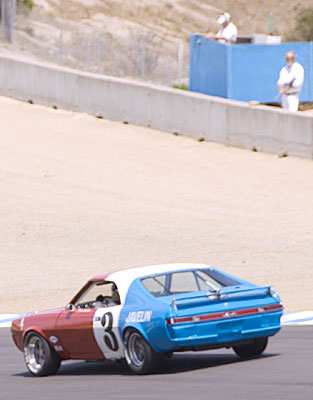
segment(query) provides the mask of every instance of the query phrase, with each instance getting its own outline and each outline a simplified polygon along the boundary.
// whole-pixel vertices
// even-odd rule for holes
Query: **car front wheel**
[[[243,359],[252,358],[260,356],[264,351],[267,347],[268,339],[267,337],[260,337],[262,338],[257,338],[253,340],[253,341],[246,344],[242,344],[237,346],[234,346],[233,349],[238,356]]]
[[[45,376],[53,374],[57,372],[60,366],[61,361],[59,357],[55,351],[51,347],[47,341],[38,333],[32,332],[27,335],[25,339],[24,346],[24,357],[26,365],[29,371],[35,376]]]
[[[137,374],[144,374],[152,372],[156,369],[160,360],[160,355],[153,350],[139,332],[135,330],[128,330],[125,335],[125,355],[127,363],[130,369]]]

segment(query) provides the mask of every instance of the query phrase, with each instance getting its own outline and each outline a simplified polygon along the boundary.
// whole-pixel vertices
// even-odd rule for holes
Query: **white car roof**
[[[205,264],[187,263],[173,263],[171,264],[164,264],[148,266],[127,269],[116,272],[109,274],[106,278],[107,280],[115,282],[118,288],[122,303],[124,302],[128,289],[132,282],[136,279],[142,277],[147,277],[153,275],[178,271],[192,270],[203,269],[208,269],[213,267]]]

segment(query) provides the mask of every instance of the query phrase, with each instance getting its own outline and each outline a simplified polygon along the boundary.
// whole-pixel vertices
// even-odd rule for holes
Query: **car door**
[[[70,307],[61,312],[57,322],[57,329],[60,341],[72,359],[115,359],[123,357],[123,345],[119,334],[118,323],[121,307],[118,290],[114,282],[100,281],[91,282]]]
[[[114,305],[103,308],[98,308],[94,315],[93,323],[93,327],[94,335],[98,345],[106,359],[119,359],[124,357],[124,348],[119,328],[119,319],[122,306],[121,304],[117,304],[119,305]]]
[[[78,308],[78,307],[71,310],[65,309],[61,312],[56,325],[56,330],[59,341],[63,348],[69,356],[69,358],[76,359],[98,359],[103,357],[95,339],[93,332],[93,320],[96,310],[95,308]]]

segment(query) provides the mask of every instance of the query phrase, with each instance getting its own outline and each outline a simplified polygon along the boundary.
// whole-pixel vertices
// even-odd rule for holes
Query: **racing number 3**
[[[108,313],[104,314],[101,320],[101,323],[104,328],[104,335],[103,339],[108,348],[112,351],[118,351],[119,348],[117,339],[115,334],[112,329],[113,325],[113,316],[111,312],[106,312]]]

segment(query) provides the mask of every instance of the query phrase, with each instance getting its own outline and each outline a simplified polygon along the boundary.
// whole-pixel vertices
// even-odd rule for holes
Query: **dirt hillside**
[[[227,11],[232,14],[234,23],[238,26],[240,35],[250,35],[254,33],[268,33],[268,16],[271,11],[274,15],[274,33],[283,36],[289,32],[294,22],[295,10],[300,7],[312,6],[312,0],[302,0],[301,3],[293,0],[255,0],[251,1],[241,0],[233,1],[223,0],[72,0],[34,0],[35,5],[31,12],[19,11],[16,21],[16,28],[12,45],[1,39],[0,51],[23,53],[28,56],[85,70],[123,77],[130,77],[154,81],[171,85],[180,79],[188,77],[189,48],[188,42],[190,35],[197,32],[204,33],[218,30],[216,21],[220,13]]]
[[[65,1],[57,0],[35,0],[37,7],[52,17],[83,23],[90,26],[107,28],[112,33],[122,31],[130,24],[145,29],[153,30],[161,35],[169,36],[169,40],[181,39],[188,40],[190,34],[197,32],[206,32],[217,28],[216,19],[220,13],[227,11],[232,14],[234,23],[238,26],[239,33],[245,35],[256,33],[268,33],[268,16],[271,11],[274,15],[274,34],[283,35],[289,31],[292,25],[296,10],[301,7],[312,6],[312,0],[304,0],[300,1],[288,0],[281,1],[277,0],[253,0],[249,1],[243,0],[232,1],[226,0],[69,0]]]

